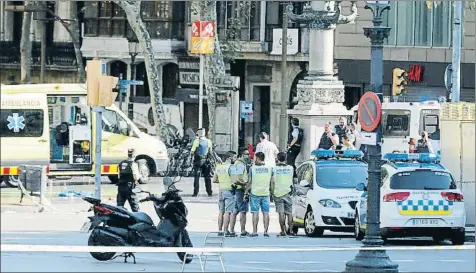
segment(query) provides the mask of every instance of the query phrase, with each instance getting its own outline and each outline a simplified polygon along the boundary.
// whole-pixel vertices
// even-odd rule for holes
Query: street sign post
[[[366,92],[362,97],[359,103],[358,112],[358,116],[359,122],[363,130],[367,132],[372,132],[376,130],[380,123],[382,111],[382,107],[381,102],[378,96],[373,92]]]
[[[135,80],[124,80],[122,79],[122,75],[121,73],[121,78],[118,82],[119,94],[119,108],[122,112],[122,105],[123,95],[127,93],[127,87],[130,85],[143,85],[144,83],[143,81]]]
[[[216,33],[216,21],[192,21],[191,30],[191,35],[190,52],[193,54],[200,54],[200,66],[199,70],[200,74],[199,87],[199,128],[203,127],[202,126],[203,120],[203,102],[202,98],[204,97],[203,91],[204,79],[204,54],[214,54],[214,45]]]

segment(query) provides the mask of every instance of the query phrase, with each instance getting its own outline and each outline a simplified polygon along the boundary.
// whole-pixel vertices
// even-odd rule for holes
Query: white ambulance
[[[410,137],[416,141],[421,138],[421,132],[426,130],[431,141],[432,147],[435,154],[440,150],[440,103],[437,101],[413,102],[384,102],[382,104],[382,121],[381,119],[383,138],[382,151],[382,155],[396,151],[404,151],[408,153]],[[358,104],[352,108],[353,116],[352,121],[358,124]]]
[[[11,176],[17,176],[21,164],[30,164],[48,166],[50,177],[94,176],[96,121],[91,109],[87,104],[86,93],[86,88],[84,84],[32,84],[28,85],[1,85],[0,135],[1,139],[0,178],[12,187],[16,185]],[[121,111],[113,104],[104,110],[102,124],[102,159],[101,174],[107,176],[114,184],[118,179],[118,163],[127,158],[128,149],[134,149],[139,163],[139,168],[141,175],[141,182],[147,181],[149,177],[161,171],[165,171],[168,163],[168,155],[165,144],[157,138],[143,132]]]

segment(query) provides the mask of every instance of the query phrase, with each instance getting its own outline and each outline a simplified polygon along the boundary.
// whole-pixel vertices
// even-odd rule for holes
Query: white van
[[[32,85],[2,85],[1,91],[0,130],[1,144],[0,175],[7,184],[14,185],[10,177],[18,174],[18,167],[23,164],[48,165],[49,177],[94,175],[95,137],[95,116],[87,104],[86,93],[86,88],[84,84],[34,84]],[[103,111],[102,150],[102,161],[101,174],[110,178],[111,182],[117,183],[118,163],[127,158],[127,150],[131,148],[135,150],[137,160],[146,164],[140,164],[141,182],[146,182],[150,176],[166,170],[168,162],[168,156],[166,147],[162,141],[143,132],[122,112],[114,104]]]
[[[383,112],[381,121],[383,134],[382,155],[393,152],[395,150],[408,152],[410,138],[414,138],[416,142],[420,137],[422,130],[427,132],[431,140],[433,151],[436,154],[440,149],[440,103],[437,101],[426,101],[421,103],[415,102],[382,102],[382,109]],[[358,104],[352,108],[354,114],[352,120],[358,124]]]

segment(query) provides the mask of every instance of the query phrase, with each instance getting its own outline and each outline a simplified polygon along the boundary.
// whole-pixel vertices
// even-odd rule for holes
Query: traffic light
[[[117,85],[119,78],[110,76],[102,75],[102,65],[101,61],[97,60],[88,60],[87,63],[86,70],[87,76],[86,80],[87,90],[87,100],[89,106],[110,106],[115,100],[117,93],[113,93],[113,89],[115,89]]]
[[[406,85],[407,87],[408,82],[405,77],[408,77],[408,73],[404,70],[400,68],[394,68],[393,71],[392,91],[392,95],[395,96],[402,94],[406,94],[407,92]]]

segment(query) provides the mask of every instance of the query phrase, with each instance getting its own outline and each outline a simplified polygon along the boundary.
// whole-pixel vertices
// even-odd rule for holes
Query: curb
[[[34,205],[13,205],[15,204],[4,205],[2,204],[0,209],[1,213],[7,213],[11,212],[20,213],[38,213],[40,209],[38,206]]]

